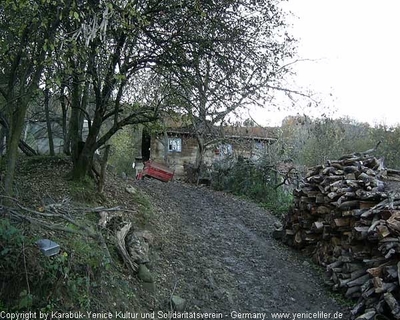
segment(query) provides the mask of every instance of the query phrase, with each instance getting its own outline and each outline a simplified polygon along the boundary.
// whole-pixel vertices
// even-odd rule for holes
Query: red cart
[[[165,165],[150,160],[145,162],[144,167],[142,172],[138,174],[137,178],[142,179],[147,176],[152,177],[165,182],[171,181],[173,177],[174,173],[174,171],[169,168]]]

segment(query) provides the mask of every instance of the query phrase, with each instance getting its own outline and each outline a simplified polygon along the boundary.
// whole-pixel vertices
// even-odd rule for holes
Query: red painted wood
[[[160,163],[158,163],[154,162],[150,160],[146,162],[145,163],[145,164],[142,175],[145,176],[149,176],[165,182],[172,180],[174,173],[175,172],[166,166]]]

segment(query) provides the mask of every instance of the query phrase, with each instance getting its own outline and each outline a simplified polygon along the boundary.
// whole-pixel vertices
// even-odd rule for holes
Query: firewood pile
[[[353,319],[400,319],[400,198],[400,171],[385,168],[381,159],[363,154],[344,157],[336,161],[329,161],[324,165],[319,165],[310,169],[301,188],[294,191],[294,205],[285,217],[282,233],[283,241],[292,246],[306,250],[313,254],[314,261],[326,267],[329,278],[328,284],[335,290],[343,292],[347,298],[358,299],[351,312]]]

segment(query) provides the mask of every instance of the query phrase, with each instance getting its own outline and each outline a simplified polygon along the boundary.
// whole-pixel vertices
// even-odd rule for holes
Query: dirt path
[[[174,182],[166,184],[155,180],[135,181],[135,186],[145,192],[160,209],[157,214],[161,229],[158,235],[162,244],[155,250],[151,268],[157,275],[156,306],[168,308],[166,303],[171,295],[175,294],[187,300],[186,310],[202,312],[221,312],[226,319],[239,317],[233,311],[244,313],[265,313],[266,318],[272,318],[272,312],[340,312],[345,313],[345,307],[338,305],[326,290],[318,273],[303,257],[271,238],[273,224],[277,219],[256,205],[225,194],[206,189]],[[344,314],[343,319],[349,318]]]

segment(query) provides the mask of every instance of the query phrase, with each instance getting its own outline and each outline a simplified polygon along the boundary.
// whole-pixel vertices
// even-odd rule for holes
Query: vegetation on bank
[[[37,157],[21,157],[17,166],[15,187],[19,195],[19,199],[11,199],[8,205],[0,209],[0,310],[11,311],[92,311],[117,310],[126,311],[142,309],[143,304],[140,300],[140,281],[132,278],[127,271],[116,247],[115,230],[123,220],[132,222],[137,230],[143,228],[151,228],[154,219],[152,206],[149,200],[137,190],[135,194],[128,194],[121,185],[121,180],[110,174],[103,194],[99,194],[93,181],[79,182],[71,181],[68,176],[69,168],[73,165],[67,157],[35,156]],[[37,243],[38,239],[49,239],[60,245],[60,253],[48,258],[39,249]],[[99,213],[102,207],[115,208],[116,216],[105,229],[99,227]],[[123,205],[130,208],[133,213],[116,210]]]

